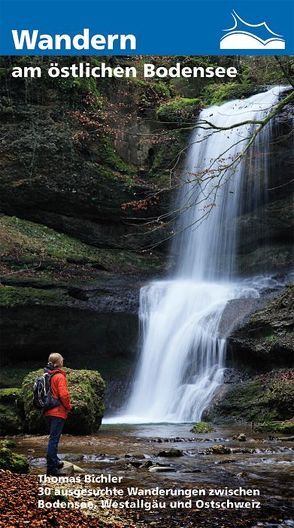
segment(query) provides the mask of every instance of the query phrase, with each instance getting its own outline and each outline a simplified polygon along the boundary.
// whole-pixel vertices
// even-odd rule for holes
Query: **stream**
[[[103,425],[97,435],[79,436],[63,435],[60,445],[60,458],[72,462],[92,474],[110,474],[123,477],[123,486],[135,485],[145,487],[216,488],[233,487],[258,488],[260,492],[261,511],[242,512],[242,516],[252,516],[252,520],[274,519],[277,524],[258,524],[257,526],[279,527],[293,527],[291,508],[291,479],[293,479],[293,442],[285,437],[279,437],[253,432],[249,426],[222,426],[207,434],[195,434],[190,431],[192,424],[148,424],[144,425]],[[41,436],[24,435],[15,437],[16,444],[15,451],[27,455],[30,460],[32,474],[45,473],[45,453],[47,437]],[[168,522],[167,516],[160,517],[163,513],[159,511],[139,513],[146,520],[159,516],[162,522]],[[172,449],[179,449],[179,456],[169,456]],[[217,446],[222,446],[220,455],[212,451]],[[245,435],[246,440],[241,441],[236,438],[241,434]],[[153,470],[161,466],[166,468],[162,471]],[[175,515],[184,515],[179,509]],[[207,515],[215,514],[210,509]]]

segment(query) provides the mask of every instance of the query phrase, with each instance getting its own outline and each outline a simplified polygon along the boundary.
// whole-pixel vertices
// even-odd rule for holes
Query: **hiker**
[[[58,445],[68,413],[72,408],[70,401],[70,397],[67,386],[66,373],[62,369],[64,360],[61,354],[57,353],[52,353],[49,355],[47,367],[43,371],[49,373],[51,377],[50,381],[52,397],[59,400],[59,404],[47,410],[43,411],[43,415],[47,422],[49,433],[49,438],[47,452],[47,475],[54,476],[60,475],[63,464],[59,459],[57,454],[58,450]]]

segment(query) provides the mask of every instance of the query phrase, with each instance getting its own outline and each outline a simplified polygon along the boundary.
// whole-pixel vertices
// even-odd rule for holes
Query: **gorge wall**
[[[60,350],[74,367],[83,366],[97,368],[109,379],[113,358],[117,367],[117,377],[126,380],[136,356],[138,294],[140,286],[150,277],[160,276],[170,263],[166,258],[172,226],[161,216],[168,212],[173,186],[180,171],[193,125],[201,108],[215,102],[211,97],[219,97],[219,101],[245,96],[259,89],[260,79],[253,72],[251,81],[205,86],[202,79],[184,82],[105,79],[98,84],[88,80],[12,80],[9,75],[14,58],[2,58],[0,86],[0,232],[1,254],[0,321],[2,363],[9,368],[12,356],[19,365],[21,377],[26,369],[44,362],[49,351]],[[249,199],[237,220],[241,228],[239,250],[239,269],[242,274],[254,274],[266,269],[280,275],[288,273],[292,256],[291,245],[291,221],[292,199],[289,192],[293,159],[293,139],[290,132],[293,124],[293,105],[288,105],[275,120],[273,126],[273,142],[268,154],[269,176],[264,202],[257,205]],[[14,384],[6,370],[1,379],[2,387]],[[263,174],[251,174],[251,178],[263,178]],[[122,58],[127,62],[134,59]]]

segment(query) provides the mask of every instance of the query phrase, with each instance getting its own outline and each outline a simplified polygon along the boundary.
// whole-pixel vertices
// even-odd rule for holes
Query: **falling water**
[[[258,296],[257,289],[246,287],[234,279],[236,250],[238,235],[235,219],[240,212],[246,180],[251,179],[251,192],[257,202],[260,197],[258,178],[262,171],[266,174],[266,157],[257,153],[261,146],[265,152],[269,146],[270,124],[265,126],[247,156],[240,156],[258,125],[250,123],[234,127],[244,121],[259,121],[266,117],[279,99],[281,89],[277,87],[244,100],[237,100],[203,110],[199,117],[198,124],[192,137],[181,186],[175,207],[179,212],[172,252],[177,258],[175,275],[169,280],[154,282],[142,288],[140,294],[141,354],[135,378],[133,391],[126,407],[116,421],[133,423],[160,422],[180,422],[200,420],[217,387],[223,382],[226,340],[218,334],[219,323],[228,300],[249,296]]]

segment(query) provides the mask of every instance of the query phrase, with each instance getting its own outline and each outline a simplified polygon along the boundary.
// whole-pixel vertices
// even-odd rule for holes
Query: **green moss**
[[[63,292],[56,290],[57,291],[51,290],[47,291],[45,290],[26,287],[22,287],[20,288],[8,286],[3,286],[0,290],[0,306],[9,307],[20,305],[22,306],[29,305],[56,304],[60,305],[64,301],[66,300],[66,296]]]
[[[223,401],[219,405],[219,411],[222,416],[230,416],[239,419],[243,419],[247,421],[256,421],[256,419],[273,419],[277,417],[275,410],[269,409],[267,405],[266,389],[262,387],[259,381],[250,381],[232,388],[227,394]]]
[[[265,340],[269,343],[271,344],[275,342],[277,340],[277,336],[273,334],[271,334],[266,336],[265,335]]]
[[[259,422],[269,422],[277,420],[286,420],[291,418],[294,414],[294,389],[293,380],[283,376],[283,372],[277,371],[276,375],[268,376],[258,376],[253,380],[244,382],[233,387],[228,391],[223,400],[218,403],[209,418],[213,418],[217,416],[232,418],[234,420],[241,420]]]
[[[59,269],[60,265],[67,266],[71,263],[96,267],[107,270],[125,272],[149,268],[160,268],[161,262],[155,257],[149,258],[128,250],[106,249],[96,248],[46,226],[15,217],[4,216],[0,217],[0,241],[2,259],[17,267],[31,267],[35,265],[39,267],[42,262],[42,268],[53,269]],[[22,288],[24,291],[17,294],[14,304],[26,303],[26,299],[34,297],[37,302],[58,301],[63,293],[57,290],[43,291],[37,291]],[[9,305],[17,292],[4,288],[0,288],[0,304]]]
[[[196,98],[177,98],[169,102],[163,104],[158,108],[157,112],[157,116],[160,121],[168,123],[173,123],[178,125],[182,125],[186,123],[195,122],[195,117],[200,108],[200,99]]]
[[[133,108],[137,106],[139,110],[146,108],[154,108],[159,102],[171,97],[172,95],[172,90],[170,84],[159,79],[149,80],[143,78],[137,77],[135,78],[130,78],[126,80],[126,85],[128,89],[127,97],[129,97],[131,91],[131,96],[129,103]],[[139,71],[143,74],[143,62],[137,66]]]
[[[87,370],[74,370],[66,368],[68,387],[73,407],[73,411],[69,415],[66,424],[65,432],[73,434],[90,434],[98,431],[104,411],[104,398],[105,384],[99,372]],[[27,375],[24,380],[22,386],[26,426],[29,433],[46,433],[45,423],[41,412],[34,408],[32,402],[32,389],[35,378],[43,373],[43,370],[37,370]]]
[[[160,188],[169,187],[171,183],[171,171],[176,167],[178,169],[187,152],[189,131],[185,130],[173,130],[171,133],[171,140],[161,145],[157,146],[153,162],[150,170],[149,175]]]
[[[128,174],[130,177],[130,183],[133,185],[134,181],[132,177],[135,175],[135,169],[133,168],[124,161],[122,159],[117,153],[111,142],[109,138],[104,137],[100,142],[101,148],[99,152],[101,160],[101,163],[106,165],[110,167],[110,168],[123,174]]]
[[[171,87],[166,83],[162,81],[158,80],[157,81],[153,83],[152,87],[156,94],[161,98],[167,98],[171,96]]]
[[[265,396],[267,400],[269,408],[276,410],[279,418],[291,418],[294,414],[294,386],[293,379],[276,379],[269,383],[268,389]]]
[[[21,398],[21,390],[18,388],[3,388],[5,389],[0,389],[0,403],[14,403],[16,400]]]
[[[194,424],[191,430],[191,432],[196,433],[206,433],[213,432],[214,430],[214,429],[211,424],[210,424],[206,422],[199,422],[195,424]]]
[[[10,439],[6,439],[4,440],[0,440],[0,448],[8,448],[10,449],[15,447],[16,446],[16,442],[14,440]]]
[[[29,257],[37,256],[43,258],[48,257],[53,259],[64,260],[75,256],[82,257],[89,260],[96,260],[100,251],[62,233],[60,233],[44,225],[13,217],[3,216],[0,220],[0,229],[6,233],[2,233],[4,241],[2,248],[3,253],[6,247],[10,249],[12,243],[21,251],[22,251]]]
[[[17,473],[28,473],[29,468],[29,464],[26,458],[22,455],[17,454],[12,452],[9,448],[5,447],[0,447],[0,469],[7,470]]]
[[[21,419],[20,415],[16,408],[12,406],[0,404],[0,426],[1,434],[5,436],[6,435],[13,435],[22,433],[24,430],[24,424],[23,419]]]
[[[251,86],[245,82],[244,83],[232,82],[228,82],[226,83],[219,83],[211,84],[207,85],[202,94],[201,98],[205,106],[218,105],[225,101],[239,98],[248,97],[252,92],[252,86]]]
[[[0,389],[0,429],[2,435],[9,435],[18,434],[23,432],[24,426],[24,418],[23,413],[22,396],[20,388],[6,388],[4,389]]]
[[[149,175],[155,182],[159,188],[170,187],[171,183],[171,178],[174,178],[173,170],[179,170],[182,162],[186,155],[188,148],[188,140],[191,130],[187,125],[194,124],[201,105],[200,99],[196,98],[181,98],[179,97],[166,103],[161,104],[157,110],[157,116],[159,120],[172,128],[168,136],[163,136],[164,141],[155,146],[154,151],[154,158],[150,168]]]
[[[254,429],[257,431],[264,432],[272,432],[286,434],[294,434],[294,421],[288,420],[286,421],[276,421],[260,423],[254,425]]]

